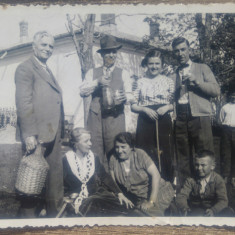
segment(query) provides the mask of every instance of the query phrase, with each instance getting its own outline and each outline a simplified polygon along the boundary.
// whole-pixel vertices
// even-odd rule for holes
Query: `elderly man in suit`
[[[100,43],[101,48],[97,52],[101,54],[103,61],[103,66],[89,70],[86,75],[84,82],[80,88],[80,95],[83,97],[90,97],[91,100],[89,105],[87,125],[88,129],[91,131],[92,143],[92,149],[95,154],[100,157],[100,161],[104,166],[107,171],[108,169],[108,164],[107,157],[109,157],[113,148],[114,137],[121,132],[125,131],[125,126],[124,103],[131,98],[132,86],[130,80],[130,76],[128,72],[116,66],[117,51],[122,47],[112,35],[106,35],[101,38]]]
[[[212,72],[208,66],[204,64],[195,63],[191,61],[189,56],[190,52],[190,49],[188,40],[182,37],[180,37],[173,40],[172,45],[174,54],[179,63],[179,66],[176,72],[176,84],[175,101],[176,115],[175,130],[176,140],[177,160],[179,181],[179,185],[183,185],[185,178],[191,176],[191,171],[193,168],[191,155],[193,156],[192,152],[193,146],[196,153],[202,150],[207,150],[214,151],[211,124],[212,106],[210,102],[210,98],[218,96],[220,93],[220,88]]]
[[[50,167],[46,184],[46,201],[47,215],[51,217],[55,216],[59,210],[63,199],[63,176],[61,150],[61,138],[63,134],[63,112],[62,93],[60,88],[52,73],[45,63],[52,54],[54,45],[54,37],[45,31],[40,31],[35,34],[33,41],[33,49],[34,55],[29,59],[18,66],[15,73],[16,95],[16,101],[18,124],[18,130],[20,133],[21,139],[25,146],[27,153],[31,153],[36,149],[37,145],[41,144],[44,154],[44,156]],[[22,206],[21,208],[22,216],[31,217],[35,216],[36,204],[35,197],[34,199],[26,197],[26,200],[22,200]]]

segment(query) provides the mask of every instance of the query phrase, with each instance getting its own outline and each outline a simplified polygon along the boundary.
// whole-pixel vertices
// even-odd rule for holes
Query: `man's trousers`
[[[211,119],[207,116],[196,117],[192,117],[189,112],[178,112],[175,124],[175,137],[176,141],[177,163],[178,175],[179,181],[179,185],[182,186],[184,182],[187,177],[191,177],[193,172],[193,154],[198,152],[202,150],[209,150],[214,152],[213,139],[211,124]]]

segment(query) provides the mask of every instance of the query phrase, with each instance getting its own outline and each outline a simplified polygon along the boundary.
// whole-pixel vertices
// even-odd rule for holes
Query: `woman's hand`
[[[157,110],[158,115],[161,115],[162,116],[169,111],[173,110],[173,105],[166,105],[162,106],[159,108]]]
[[[123,193],[119,193],[118,195],[118,199],[119,199],[121,205],[123,205],[123,201],[125,204],[127,209],[135,207],[134,206],[134,205],[128,198],[123,195]]]
[[[208,208],[205,212],[205,216],[213,217],[214,215],[214,214],[213,210],[209,209]]]
[[[144,201],[140,206],[140,209],[145,212],[149,210],[150,208],[154,207],[154,204],[148,201]]]
[[[143,107],[143,111],[149,118],[153,120],[157,120],[158,118],[158,113],[155,111],[147,107]]]

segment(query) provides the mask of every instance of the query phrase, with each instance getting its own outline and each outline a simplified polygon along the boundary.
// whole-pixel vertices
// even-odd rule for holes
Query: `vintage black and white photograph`
[[[153,218],[177,218],[183,221],[195,217],[201,218],[201,224],[212,217],[217,221],[225,221],[235,217],[235,68],[234,64],[235,32],[235,7],[225,11],[215,8],[207,12],[200,8],[196,11],[170,11],[164,10],[136,11],[113,8],[101,11],[97,8],[75,6],[68,7],[16,6],[0,10],[0,152],[0,219],[41,219],[56,218],[60,221],[70,218],[78,219],[96,217],[118,219]]]

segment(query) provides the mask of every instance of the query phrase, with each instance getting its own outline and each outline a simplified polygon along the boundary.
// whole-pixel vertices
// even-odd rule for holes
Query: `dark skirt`
[[[83,200],[81,205],[79,209],[80,214],[75,214],[74,209],[71,205],[69,205],[66,211],[66,217],[73,217],[77,216],[90,217],[101,217],[122,216],[138,216],[139,214],[134,209],[127,209],[125,205],[121,205],[117,196],[113,193],[106,190],[99,191],[94,194]]]
[[[173,169],[174,163],[174,157],[173,132],[172,123],[170,115],[167,113],[164,115],[159,117],[158,122],[159,143],[159,147],[162,152],[160,157],[161,161],[161,174],[162,178],[166,180],[171,182],[173,181],[174,173]],[[140,148],[146,151],[147,153],[152,159],[159,168],[159,164],[157,150],[156,126],[156,121],[151,120],[145,113],[140,113],[138,118],[136,136],[136,147]],[[162,105],[157,105],[155,106],[149,106],[147,107],[156,110]]]
[[[121,205],[117,196],[113,193],[106,190],[100,190],[94,194],[83,200],[82,204],[79,210],[81,214],[75,215],[74,210],[71,206],[69,210],[67,210],[67,216],[73,216],[96,217],[126,216],[130,217],[141,216],[164,216],[164,212],[169,206],[174,196],[174,191],[170,183],[163,180],[161,180],[158,193],[157,204],[149,210],[144,212],[140,209],[140,205],[147,199],[141,199],[137,202],[133,208],[127,209],[125,204]]]

